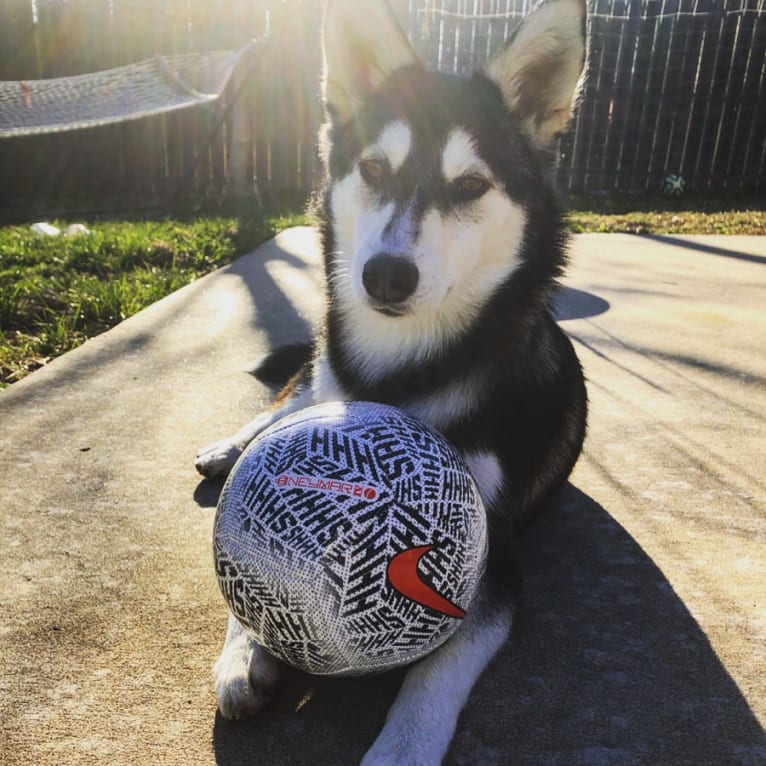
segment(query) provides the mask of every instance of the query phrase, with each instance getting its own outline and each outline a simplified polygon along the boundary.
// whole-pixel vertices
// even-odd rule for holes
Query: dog
[[[565,263],[566,234],[552,188],[557,139],[569,122],[584,74],[586,55],[585,0],[547,0],[528,15],[485,69],[467,78],[425,70],[385,1],[331,0],[325,9],[323,98],[327,117],[319,138],[326,177],[318,206],[326,282],[326,311],[312,349],[291,348],[281,354],[288,367],[306,361],[279,396],[276,405],[234,435],[200,450],[195,467],[207,478],[224,477],[249,441],[284,415],[314,403],[337,400],[365,400],[393,404],[436,428],[460,450],[476,481],[488,515],[489,557],[480,591],[463,625],[447,643],[409,668],[383,728],[362,761],[363,766],[442,763],[460,714],[475,681],[509,636],[522,580],[513,552],[515,538],[565,481],[581,452],[586,428],[587,397],[583,373],[571,342],[554,321],[551,306]],[[231,616],[223,651],[213,670],[221,715],[229,718],[258,713],[270,699],[278,676],[278,664]]]

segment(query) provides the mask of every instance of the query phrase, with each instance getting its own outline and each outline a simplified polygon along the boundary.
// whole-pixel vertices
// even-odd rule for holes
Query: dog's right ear
[[[359,106],[388,76],[401,67],[417,63],[417,58],[388,4],[383,0],[328,0],[325,12],[323,41],[324,61],[323,98],[330,120],[342,123],[350,119]]]
[[[586,56],[586,0],[545,0],[526,17],[508,42],[487,67],[487,74],[500,87],[507,107],[518,116],[524,129],[535,147],[548,152],[552,150],[559,135],[566,129],[582,80]]]

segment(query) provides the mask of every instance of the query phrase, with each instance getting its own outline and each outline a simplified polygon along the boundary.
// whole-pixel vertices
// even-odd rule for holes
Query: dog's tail
[[[313,342],[301,342],[278,347],[268,352],[249,372],[259,381],[271,387],[282,387],[310,361],[313,355]]]

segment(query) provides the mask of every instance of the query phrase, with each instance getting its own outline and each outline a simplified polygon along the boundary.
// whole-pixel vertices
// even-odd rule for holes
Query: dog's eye
[[[359,165],[360,174],[367,184],[374,188],[379,187],[386,179],[389,173],[388,165],[385,160],[373,158],[360,160]]]
[[[489,189],[491,185],[486,179],[480,176],[468,174],[460,177],[451,183],[450,188],[451,195],[454,200],[458,202],[466,202],[476,200],[485,194]]]

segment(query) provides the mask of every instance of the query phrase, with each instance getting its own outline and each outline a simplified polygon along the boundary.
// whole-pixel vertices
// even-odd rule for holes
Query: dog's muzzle
[[[368,260],[363,269],[362,280],[365,289],[371,300],[372,307],[384,314],[395,315],[403,313],[404,302],[413,295],[417,287],[419,279],[419,272],[417,266],[404,256],[386,253],[379,253]]]

